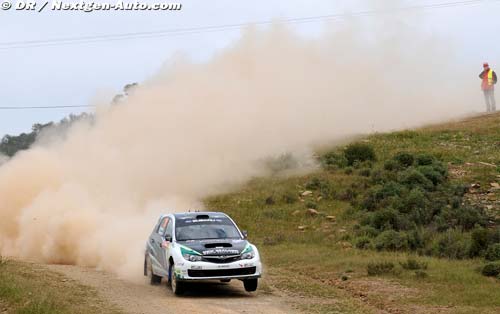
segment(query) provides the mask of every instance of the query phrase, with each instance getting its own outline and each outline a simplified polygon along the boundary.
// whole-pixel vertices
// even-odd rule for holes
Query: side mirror
[[[166,235],[165,237],[165,241],[170,242],[172,241],[172,236],[170,235]]]
[[[246,230],[242,230],[243,238],[246,239],[248,238],[248,232]]]

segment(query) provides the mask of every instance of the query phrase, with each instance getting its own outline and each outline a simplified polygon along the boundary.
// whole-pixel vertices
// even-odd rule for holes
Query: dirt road
[[[228,284],[215,282],[191,285],[190,290],[185,296],[176,297],[168,287],[163,283],[157,286],[150,286],[145,279],[144,283],[134,283],[119,279],[115,275],[99,271],[94,269],[68,265],[47,265],[49,269],[63,274],[69,278],[96,289],[102,297],[119,308],[125,313],[136,314],[160,314],[193,313],[207,314],[230,313],[270,313],[274,314],[293,313],[293,309],[285,305],[285,301],[279,297],[261,293],[249,294],[244,291],[241,281],[234,281]]]

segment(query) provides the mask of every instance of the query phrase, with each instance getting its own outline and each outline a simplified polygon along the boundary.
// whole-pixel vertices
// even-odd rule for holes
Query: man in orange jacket
[[[482,80],[482,84],[481,87],[484,93],[487,107],[487,112],[492,112],[496,111],[496,105],[494,95],[494,86],[497,82],[497,76],[495,72],[490,68],[488,63],[484,63],[483,66],[484,69],[479,76]]]

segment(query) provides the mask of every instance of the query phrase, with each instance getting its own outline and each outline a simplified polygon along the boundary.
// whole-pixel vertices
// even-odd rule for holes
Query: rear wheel
[[[174,264],[171,264],[169,267],[169,282],[171,286],[172,290],[175,295],[182,295],[184,292],[184,284],[182,281],[178,281],[177,277],[174,272]]]
[[[145,270],[145,274],[148,276],[152,285],[157,285],[161,283],[161,281],[162,277],[154,274],[152,268],[152,264],[150,259],[148,255],[146,255],[144,265]]]
[[[256,278],[254,279],[247,279],[243,280],[245,290],[248,292],[253,292],[257,290],[258,284],[258,279]]]

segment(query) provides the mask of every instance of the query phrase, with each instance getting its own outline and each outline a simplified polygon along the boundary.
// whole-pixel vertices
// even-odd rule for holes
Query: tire
[[[258,279],[256,278],[254,279],[249,279],[243,280],[245,290],[248,292],[253,292],[257,290],[258,284]]]
[[[185,289],[184,288],[184,284],[182,281],[178,281],[177,278],[173,272],[174,264],[171,264],[169,267],[169,282],[171,287],[174,294],[178,296],[183,294]]]
[[[162,277],[160,276],[155,275],[152,270],[152,265],[148,256],[145,257],[144,267],[145,275],[147,275],[150,279],[150,284],[153,285],[157,285],[161,283],[161,281]]]

